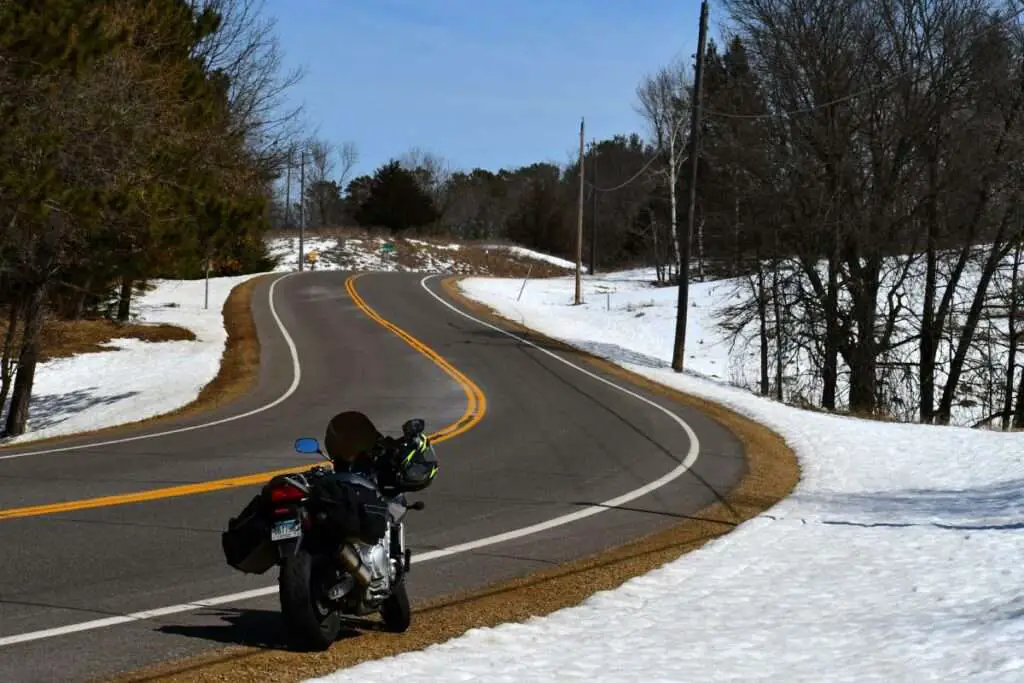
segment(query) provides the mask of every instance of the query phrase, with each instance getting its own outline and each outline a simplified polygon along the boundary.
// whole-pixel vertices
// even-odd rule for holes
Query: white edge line
[[[612,387],[656,409],[669,417],[685,431],[689,439],[689,450],[683,461],[663,476],[641,487],[601,503],[539,523],[491,536],[415,555],[416,562],[425,562],[528,536],[580,520],[614,508],[655,491],[678,478],[692,467],[699,457],[699,440],[692,428],[679,416],[656,402],[585,369],[542,347],[496,326],[469,315],[443,299],[427,287],[426,282],[436,276],[432,275],[423,278],[420,282],[422,288],[438,301],[463,317],[508,336],[537,350],[593,379]],[[277,585],[175,605],[10,636],[0,638],[0,647],[67,635],[75,633],[144,620],[272,595],[278,591]]]
[[[301,381],[301,366],[297,349],[294,341],[279,316],[274,301],[274,294],[278,283],[294,275],[293,272],[276,279],[271,283],[268,293],[268,303],[271,314],[288,347],[292,362],[293,378],[291,385],[284,393],[270,403],[246,412],[209,422],[159,432],[149,433],[137,436],[42,450],[34,450],[0,456],[0,460],[46,455],[120,444],[162,437],[199,430],[228,423],[256,415],[278,406],[295,393]],[[73,434],[61,435],[61,438],[74,438]],[[24,448],[31,448],[31,442],[26,442]],[[121,425],[110,425],[111,429]]]

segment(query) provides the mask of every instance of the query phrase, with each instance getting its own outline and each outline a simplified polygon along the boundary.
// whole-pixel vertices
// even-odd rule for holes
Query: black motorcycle
[[[379,612],[386,631],[403,632],[410,626],[411,610],[404,580],[411,566],[411,552],[406,548],[404,518],[408,510],[423,510],[423,501],[410,504],[403,493],[385,494],[370,476],[316,465],[304,472],[273,477],[230,524],[221,538],[227,564],[240,571],[260,575],[279,564],[279,595],[283,619],[292,633],[313,649],[326,649],[339,637],[346,616],[361,617]],[[300,438],[295,441],[296,452],[325,456],[316,438]],[[423,431],[423,420],[409,420],[402,428],[407,437]]]

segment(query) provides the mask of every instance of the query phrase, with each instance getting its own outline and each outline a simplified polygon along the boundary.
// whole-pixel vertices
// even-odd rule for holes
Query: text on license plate
[[[277,521],[273,526],[271,532],[271,540],[276,541],[284,539],[297,537],[301,535],[300,521],[296,519]]]

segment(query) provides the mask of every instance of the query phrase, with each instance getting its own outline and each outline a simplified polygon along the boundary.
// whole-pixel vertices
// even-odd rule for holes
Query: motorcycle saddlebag
[[[228,529],[222,533],[222,548],[228,565],[244,573],[263,574],[276,564],[278,557],[276,548],[270,538],[270,524],[261,507],[261,497],[257,494],[237,517],[229,520]]]

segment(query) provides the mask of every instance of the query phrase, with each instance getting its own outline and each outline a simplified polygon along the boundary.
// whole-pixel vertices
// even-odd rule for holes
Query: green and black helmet
[[[436,475],[438,470],[438,459],[428,436],[422,433],[422,421],[418,421],[420,428],[413,431],[403,428],[405,435],[401,441],[396,470],[396,484],[405,491],[418,491],[427,487]]]

